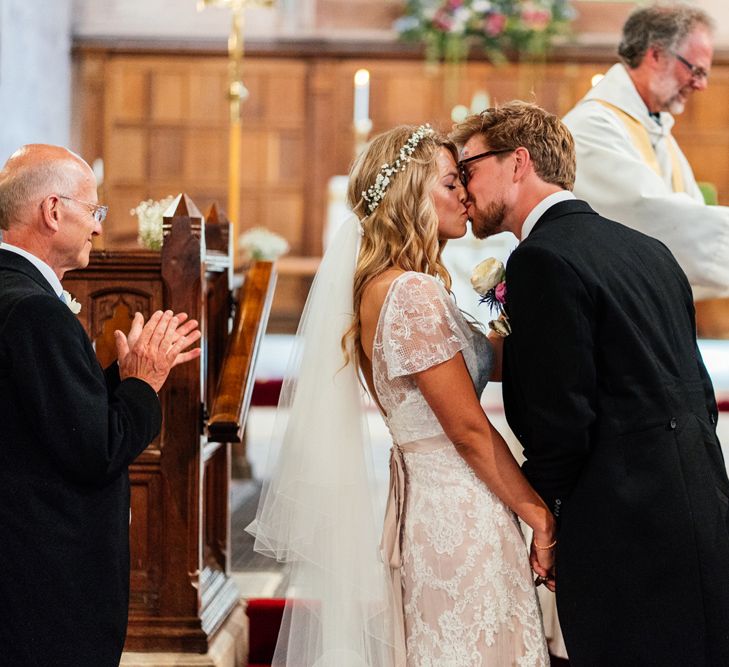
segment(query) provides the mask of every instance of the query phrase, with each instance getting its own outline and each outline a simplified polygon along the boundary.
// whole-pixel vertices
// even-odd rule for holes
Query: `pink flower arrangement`
[[[506,26],[506,15],[496,12],[488,15],[484,22],[484,30],[486,34],[492,37],[498,37],[504,30]]]
[[[548,27],[551,19],[551,12],[547,9],[538,7],[532,3],[526,3],[522,9],[521,14],[523,20],[526,27],[529,29],[537,31],[543,31]]]
[[[542,54],[547,51],[556,37],[566,34],[574,14],[569,0],[405,0],[405,15],[395,23],[395,28],[403,38],[425,42],[427,57],[432,60],[446,59],[456,61],[467,57],[470,47],[479,44],[494,61],[504,61],[506,52],[533,54]]]

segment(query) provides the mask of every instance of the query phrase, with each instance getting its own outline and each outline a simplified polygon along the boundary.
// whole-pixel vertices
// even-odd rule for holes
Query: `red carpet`
[[[276,643],[285,603],[285,599],[249,599],[247,605],[246,613],[249,620],[249,648],[248,667],[268,667],[271,663]]]
[[[282,386],[282,379],[272,379],[268,380],[255,380],[250,406],[267,407],[276,407],[278,404],[279,397]]]

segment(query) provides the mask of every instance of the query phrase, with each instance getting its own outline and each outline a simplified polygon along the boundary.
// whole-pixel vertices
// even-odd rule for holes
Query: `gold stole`
[[[639,121],[620,108],[604,100],[592,98],[597,102],[610,109],[622,120],[632,139],[635,147],[639,150],[645,161],[659,176],[663,177],[663,175],[647,130]],[[667,145],[672,167],[672,186],[674,192],[685,192],[684,182],[680,164],[678,148],[674,138],[669,134],[667,138]]]

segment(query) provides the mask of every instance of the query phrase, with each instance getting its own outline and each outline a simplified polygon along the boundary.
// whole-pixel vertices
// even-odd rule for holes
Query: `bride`
[[[446,240],[466,234],[466,192],[458,177],[456,148],[428,126],[396,128],[375,138],[355,163],[350,174],[348,200],[355,217],[343,225],[327,251],[307,300],[277,415],[280,449],[274,452],[255,522],[247,529],[256,536],[255,550],[291,564],[291,587],[274,660],[274,665],[336,667],[549,665],[549,661],[528,555],[517,516],[534,530],[536,550],[532,563],[537,574],[546,576],[552,565],[556,531],[552,514],[523,477],[504,440],[489,422],[478,400],[488,379],[500,379],[501,340],[488,338],[464,318],[449,292],[450,278],[440,259]],[[380,410],[391,432],[390,490],[381,545],[378,538],[372,471],[362,407],[362,383]]]

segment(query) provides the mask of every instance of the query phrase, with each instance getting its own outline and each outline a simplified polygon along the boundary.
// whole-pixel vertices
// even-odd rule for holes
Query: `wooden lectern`
[[[94,343],[103,366],[115,360],[114,329],[128,331],[134,312],[141,311],[147,319],[157,308],[187,313],[201,323],[203,351],[200,360],[174,368],[160,393],[163,412],[162,433],[131,466],[131,588],[126,651],[206,653],[213,637],[239,603],[239,593],[229,575],[230,541],[229,490],[232,445],[242,433],[253,383],[253,368],[274,292],[275,272],[270,262],[254,263],[245,273],[240,299],[234,304],[231,291],[232,263],[229,224],[213,206],[206,220],[185,194],[178,196],[173,216],[164,218],[164,243],[161,253],[146,251],[94,253],[87,269],[68,273],[63,284],[83,306],[79,317]]]

